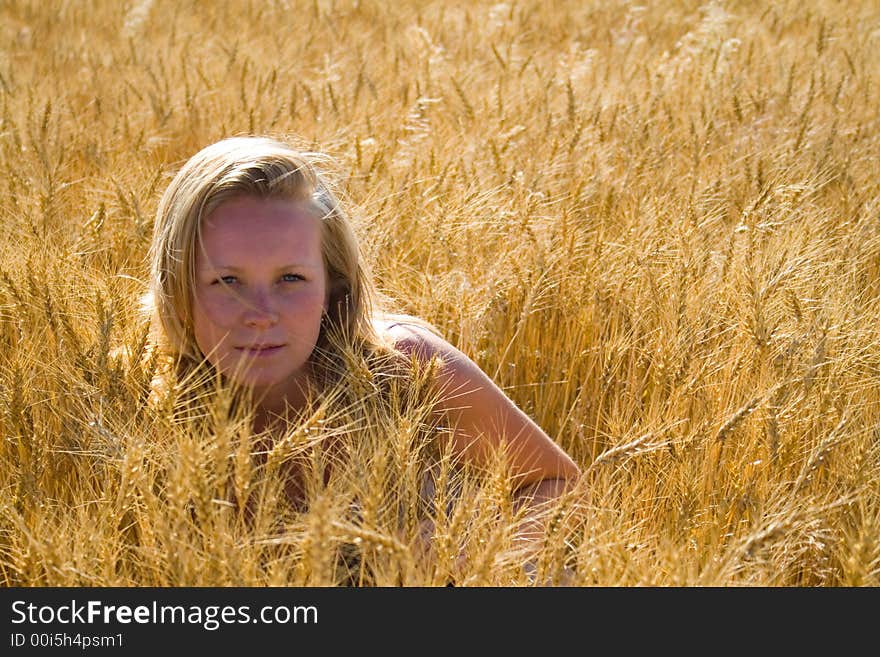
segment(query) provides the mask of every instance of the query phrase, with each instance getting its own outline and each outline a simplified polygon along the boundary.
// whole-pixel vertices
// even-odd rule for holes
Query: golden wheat
[[[788,1],[768,6],[728,1],[588,2],[170,2],[79,2],[11,0],[0,5],[0,372],[0,585],[441,585],[453,580],[464,585],[879,585],[880,579],[880,200],[876,2]],[[358,374],[316,415],[304,418],[268,454],[243,417],[230,416],[228,392],[218,391],[185,423],[172,417],[186,390],[169,391],[166,408],[146,404],[156,366],[139,312],[153,212],[164,185],[183,160],[209,142],[238,132],[293,136],[332,155],[382,290],[406,311],[423,316],[472,357],[577,460],[586,473],[575,494],[558,501],[531,576],[524,572],[503,458],[486,472],[472,472],[431,451],[424,403],[384,407],[371,392],[378,383]],[[304,468],[309,508],[295,510],[284,500],[284,465]],[[436,467],[433,491],[424,491],[425,462]]]

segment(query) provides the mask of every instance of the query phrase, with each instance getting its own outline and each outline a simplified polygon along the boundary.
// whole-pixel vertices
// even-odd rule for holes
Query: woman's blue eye
[[[222,284],[231,285],[238,282],[238,278],[232,275],[220,276],[211,283],[215,285],[222,283]],[[304,280],[304,278],[297,274],[290,273],[282,275],[282,280],[285,282],[294,282]]]

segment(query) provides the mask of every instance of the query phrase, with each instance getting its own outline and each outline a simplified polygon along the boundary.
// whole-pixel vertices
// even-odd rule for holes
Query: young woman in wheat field
[[[414,368],[432,373],[431,415],[443,446],[460,460],[481,466],[502,448],[511,474],[516,505],[537,509],[561,495],[580,474],[577,465],[469,358],[444,339],[426,321],[382,309],[348,217],[321,166],[324,157],[266,137],[232,137],[208,146],[190,158],[171,181],[158,206],[151,252],[151,289],[147,299],[159,346],[171,368],[157,378],[153,397],[159,404],[172,379],[179,383],[209,370],[247,395],[252,409],[253,430],[267,448],[285,435],[285,429],[359,366],[394,374]],[[290,466],[286,491],[292,505],[306,506],[303,473]],[[540,523],[524,523],[521,534],[526,542],[540,534]]]

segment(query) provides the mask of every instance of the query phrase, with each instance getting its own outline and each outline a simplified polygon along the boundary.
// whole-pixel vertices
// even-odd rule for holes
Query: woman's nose
[[[244,301],[245,307],[243,315],[243,321],[247,326],[255,328],[264,328],[269,327],[275,324],[279,321],[279,316],[267,295],[257,294]]]

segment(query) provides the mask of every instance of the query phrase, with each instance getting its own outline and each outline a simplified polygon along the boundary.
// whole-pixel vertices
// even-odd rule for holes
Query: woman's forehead
[[[218,206],[203,219],[200,234],[201,247],[196,252],[206,255],[217,265],[220,258],[260,258],[273,261],[279,257],[290,259],[311,260],[321,258],[321,224],[309,207],[303,202],[274,199],[262,199],[245,197],[231,200]]]

